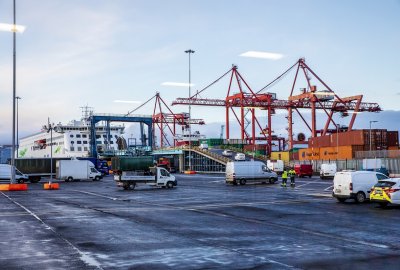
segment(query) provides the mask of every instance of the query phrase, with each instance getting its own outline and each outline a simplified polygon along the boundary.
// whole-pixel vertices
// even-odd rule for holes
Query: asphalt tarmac
[[[165,189],[143,186],[127,191],[117,187],[110,176],[98,182],[85,181],[75,182],[60,182],[60,190],[43,190],[43,183],[29,184],[29,191],[0,192],[0,269],[7,269],[400,269],[400,235],[398,231],[400,219],[400,207],[383,209],[372,203],[358,204],[350,201],[342,205],[331,197],[332,180],[308,179],[297,179],[296,188],[283,188],[278,184],[248,184],[244,186],[226,185],[222,176],[214,175],[177,175],[178,187],[171,189]]]

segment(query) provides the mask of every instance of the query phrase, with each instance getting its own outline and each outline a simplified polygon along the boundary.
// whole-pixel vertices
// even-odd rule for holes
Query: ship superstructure
[[[82,107],[82,117],[80,121],[74,120],[65,125],[59,123],[54,126],[51,139],[51,133],[45,130],[20,139],[19,144],[19,149],[18,158],[29,158],[50,157],[51,153],[51,144],[53,151],[53,157],[86,157],[90,156],[90,140],[92,139],[90,133],[91,127],[88,118],[93,114],[93,110],[89,107]],[[124,129],[124,125],[110,126],[108,133],[106,124],[100,122],[95,128],[96,132],[96,143],[98,152],[110,150],[118,150],[121,146],[121,142],[126,141],[123,137]]]

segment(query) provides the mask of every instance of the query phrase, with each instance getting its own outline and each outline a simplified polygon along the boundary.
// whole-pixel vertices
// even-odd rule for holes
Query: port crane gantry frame
[[[155,138],[156,131],[158,130],[160,134],[160,148],[163,148],[165,146],[171,146],[175,147],[177,140],[176,133],[177,129],[177,125],[182,127],[182,129],[189,127],[189,120],[191,125],[203,125],[205,124],[204,120],[200,119],[189,119],[188,113],[174,113],[167,104],[161,97],[159,92],[156,92],[156,94],[138,107],[128,113],[128,115],[136,111],[154,99],[154,105],[152,117],[153,135],[153,148],[155,148],[156,141]],[[172,144],[168,138],[169,134],[173,139]]]
[[[241,139],[247,139],[250,143],[254,144],[256,140],[267,139],[268,153],[271,153],[273,136],[272,135],[272,115],[279,109],[288,111],[288,137],[289,149],[293,148],[294,143],[293,136],[293,110],[297,113],[311,132],[311,137],[316,137],[318,134],[325,135],[330,131],[329,127],[332,122],[335,127],[337,126],[333,119],[334,112],[339,113],[343,116],[348,116],[349,111],[354,111],[348,127],[347,131],[351,130],[354,124],[357,112],[378,112],[382,110],[377,103],[372,103],[362,102],[362,95],[341,98],[306,64],[304,58],[300,58],[297,62],[257,92],[253,91],[240,73],[235,65],[216,80],[189,98],[177,98],[171,105],[183,105],[216,106],[225,107],[226,118],[226,138],[229,139],[229,112],[232,111],[241,128]],[[261,93],[270,87],[287,75],[287,74],[296,67],[296,73],[293,82],[288,100],[279,100],[274,93]],[[200,94],[230,73],[231,74],[228,89],[227,95],[225,99],[210,99],[198,98]],[[305,76],[308,85],[300,95],[292,95],[299,77],[300,69]],[[317,117],[316,110],[322,110],[327,114],[327,119],[323,130],[318,132],[316,124]],[[327,88],[324,93],[334,98],[334,100],[330,99],[316,91],[316,86],[311,84],[311,80],[307,73],[311,73],[323,86]],[[267,127],[263,129],[255,114],[255,108],[267,111]],[[247,132],[245,124],[245,109],[249,109],[251,116],[251,138]],[[311,109],[311,127],[307,122],[299,109]],[[255,126],[260,127],[263,137],[256,137]],[[235,91],[232,90],[234,81],[238,89],[238,93],[229,95]],[[234,108],[240,108],[240,116],[235,113]]]

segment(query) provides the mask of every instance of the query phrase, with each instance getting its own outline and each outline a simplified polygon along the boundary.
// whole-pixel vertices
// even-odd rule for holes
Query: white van
[[[359,203],[363,202],[370,197],[371,188],[380,180],[389,178],[387,176],[381,173],[369,171],[342,171],[336,173],[333,180],[334,184],[333,189],[333,197],[336,197],[339,202],[343,202],[347,199],[354,199]]]
[[[10,180],[11,178],[11,172],[12,166],[8,164],[0,164],[0,179],[3,180]],[[18,183],[23,183],[28,180],[29,177],[27,175],[23,174],[17,169],[15,167],[15,178]]]
[[[267,167],[263,162],[257,161],[242,161],[240,162],[233,161],[227,162],[226,169],[226,183],[229,183],[235,185],[239,184],[244,185],[248,182],[264,182],[275,183],[278,179],[277,174],[269,169]]]
[[[199,147],[199,148],[204,150],[208,150],[208,144],[205,142],[204,142],[200,144]]]
[[[245,154],[241,153],[237,153],[234,158],[236,161],[245,161],[246,159],[246,158]]]
[[[323,164],[321,164],[320,173],[320,178],[323,179],[332,177],[332,179],[335,175],[337,171],[337,168],[336,163],[328,163],[330,164],[325,163]]]
[[[282,174],[284,170],[284,164],[283,160],[267,160],[267,167],[271,170],[277,173],[278,174]]]

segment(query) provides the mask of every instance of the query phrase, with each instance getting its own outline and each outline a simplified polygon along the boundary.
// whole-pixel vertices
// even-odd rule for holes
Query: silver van
[[[12,166],[8,164],[0,164],[0,180],[10,180],[11,178],[11,174]],[[22,173],[17,169],[15,167],[15,179],[16,179],[18,183],[23,183],[27,181],[28,181],[29,177],[26,175]]]

